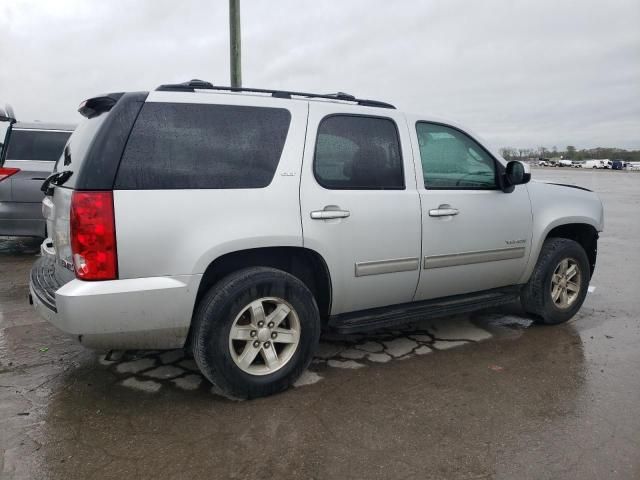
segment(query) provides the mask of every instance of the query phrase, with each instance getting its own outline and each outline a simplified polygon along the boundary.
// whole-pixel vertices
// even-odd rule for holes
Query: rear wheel
[[[320,331],[319,312],[313,295],[299,279],[285,272],[270,268],[256,267],[241,270],[227,277],[211,288],[200,301],[194,317],[194,333],[193,350],[195,360],[204,375],[225,394],[238,398],[250,398],[268,395],[284,390],[293,383],[309,364],[317,347]]]
[[[557,324],[567,321],[575,315],[582,305],[586,296],[590,278],[590,270],[588,258],[582,246],[573,240],[561,238],[552,238],[546,240],[543,246],[536,266],[529,281],[523,290],[521,300],[523,307],[526,311],[535,315],[537,323],[550,324]]]

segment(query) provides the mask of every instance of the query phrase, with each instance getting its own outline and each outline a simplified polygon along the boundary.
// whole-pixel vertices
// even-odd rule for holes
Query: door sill
[[[512,286],[453,296],[376,308],[330,316],[328,324],[329,328],[338,333],[347,334],[384,328],[405,324],[414,321],[460,314],[505,304],[518,300],[521,289],[520,285]]]

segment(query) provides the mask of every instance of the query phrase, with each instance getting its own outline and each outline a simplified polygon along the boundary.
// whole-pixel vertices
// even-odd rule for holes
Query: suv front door
[[[516,284],[524,271],[530,252],[532,216],[526,185],[519,185],[510,193],[504,193],[498,186],[498,161],[484,148],[467,134],[452,126],[410,118],[409,123],[416,160],[417,177],[422,210],[422,272],[414,300],[424,300],[479,291]]]
[[[332,276],[332,315],[370,308],[412,301],[419,275],[420,237],[420,210],[408,131],[404,117],[394,110],[358,107],[326,102],[310,102],[310,106],[300,193],[304,246],[318,252],[325,260]]]

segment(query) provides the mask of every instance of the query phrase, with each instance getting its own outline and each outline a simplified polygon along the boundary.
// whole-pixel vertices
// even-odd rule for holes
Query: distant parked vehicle
[[[583,162],[579,161],[572,161],[571,164],[572,168],[582,168],[583,164]]]
[[[628,162],[626,166],[626,169],[632,171],[639,171],[640,169],[640,162]]]
[[[46,225],[42,213],[42,202],[44,195],[40,188],[46,177],[51,174],[56,160],[61,156],[64,147],[73,130],[74,126],[48,123],[33,123],[15,122],[7,135],[4,164],[0,163],[0,235],[44,237]]]
[[[583,168],[604,169],[605,167],[605,160],[586,160],[583,164]]]
[[[613,162],[612,160],[612,164],[611,168],[615,170],[622,170],[624,167],[624,162],[621,160],[614,160]]]
[[[562,159],[558,161],[558,166],[561,167],[572,167],[573,165],[571,160],[566,160]]]
[[[538,166],[543,167],[545,167],[549,166],[549,162],[548,162],[545,160],[541,160],[538,162]]]

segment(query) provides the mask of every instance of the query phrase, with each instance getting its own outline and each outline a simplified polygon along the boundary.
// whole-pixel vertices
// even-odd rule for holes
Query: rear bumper
[[[158,349],[182,347],[186,340],[201,275],[190,275],[128,279],[108,281],[88,282],[74,279],[60,286],[51,275],[52,259],[40,258],[34,265],[31,274],[30,290],[34,307],[40,315],[61,330],[74,337],[85,346],[98,349]]]

